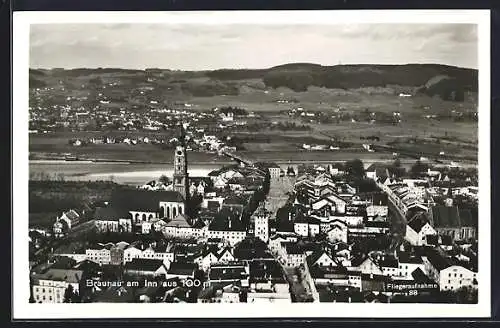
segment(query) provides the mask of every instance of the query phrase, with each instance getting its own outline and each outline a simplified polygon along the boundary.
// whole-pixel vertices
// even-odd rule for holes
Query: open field
[[[341,108],[347,111],[362,111],[366,109],[388,113],[397,111],[402,114],[419,115],[431,113],[435,114],[446,113],[452,110],[476,110],[476,104],[472,101],[466,101],[462,103],[447,101],[437,98],[425,96],[405,97],[400,97],[397,88],[365,88],[345,90],[314,87],[309,87],[307,92],[297,92],[290,89],[281,87],[276,89],[268,88],[263,90],[241,86],[239,95],[218,95],[211,97],[196,97],[185,95],[175,96],[176,102],[189,103],[192,110],[204,110],[219,106],[230,106],[244,108],[250,111],[262,113],[270,113],[288,110],[293,107],[301,107],[307,110],[333,111],[334,109]],[[278,103],[277,100],[294,100],[296,103]]]

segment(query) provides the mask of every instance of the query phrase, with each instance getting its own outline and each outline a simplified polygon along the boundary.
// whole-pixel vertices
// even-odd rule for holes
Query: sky
[[[202,70],[248,68],[265,68],[288,63],[304,62],[325,65],[350,64],[389,64],[430,63],[472,68],[477,68],[478,47],[477,26],[470,24],[419,24],[279,25],[246,25],[240,24],[214,25],[192,24],[41,24],[31,25],[30,36],[30,68],[89,68],[106,67],[136,69],[157,68],[180,70]]]

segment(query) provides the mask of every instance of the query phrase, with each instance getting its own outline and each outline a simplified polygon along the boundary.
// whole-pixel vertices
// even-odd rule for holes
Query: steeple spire
[[[185,147],[186,143],[186,133],[185,129],[184,124],[182,121],[180,125],[180,130],[179,139],[181,146]]]
[[[186,202],[188,198],[189,188],[188,180],[189,181],[187,165],[186,142],[186,137],[185,128],[183,122],[180,125],[179,144],[176,148],[174,156],[174,162],[173,185],[173,189],[181,194]]]

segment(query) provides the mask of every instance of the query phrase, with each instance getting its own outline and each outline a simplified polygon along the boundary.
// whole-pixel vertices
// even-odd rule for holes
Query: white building
[[[478,284],[477,272],[458,264],[453,263],[449,258],[445,258],[436,251],[433,251],[423,258],[427,275],[439,284],[440,290],[456,290],[462,287],[470,287],[477,288]]]
[[[83,271],[79,270],[49,269],[48,271],[42,274],[35,275],[33,281],[34,281],[32,289],[34,301],[37,303],[63,303],[66,289],[71,285],[73,289],[74,294],[80,294],[80,285],[82,281]]]
[[[205,231],[202,227],[197,225],[192,227],[187,221],[186,217],[180,213],[171,221],[165,224],[162,231],[167,236],[187,239],[192,238],[198,238],[203,236]]]
[[[430,224],[423,214],[418,213],[410,219],[406,226],[406,230],[405,239],[411,244],[415,246],[420,246],[426,244],[426,235],[436,235],[436,232]]]
[[[399,256],[399,269],[398,276],[394,279],[408,280],[412,280],[413,278],[412,274],[415,270],[419,269],[423,272],[425,272],[425,265],[421,257],[417,257]]]
[[[152,247],[143,248],[137,245],[131,245],[124,249],[123,256],[123,263],[125,264],[132,261],[134,259],[149,259],[162,260],[168,269],[170,264],[174,261],[174,253],[169,251],[166,249],[156,249]]]

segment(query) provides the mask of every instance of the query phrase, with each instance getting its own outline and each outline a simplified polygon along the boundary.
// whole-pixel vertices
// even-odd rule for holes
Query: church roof
[[[111,199],[111,203],[114,207],[118,207],[132,211],[151,211],[153,212],[159,210],[159,202],[176,202],[180,203],[184,201],[182,195],[175,191],[153,191],[134,189],[128,190],[119,190],[114,192]]]
[[[176,216],[176,217],[166,224],[167,227],[190,228],[191,227],[187,221],[186,217],[182,214],[180,214]]]

